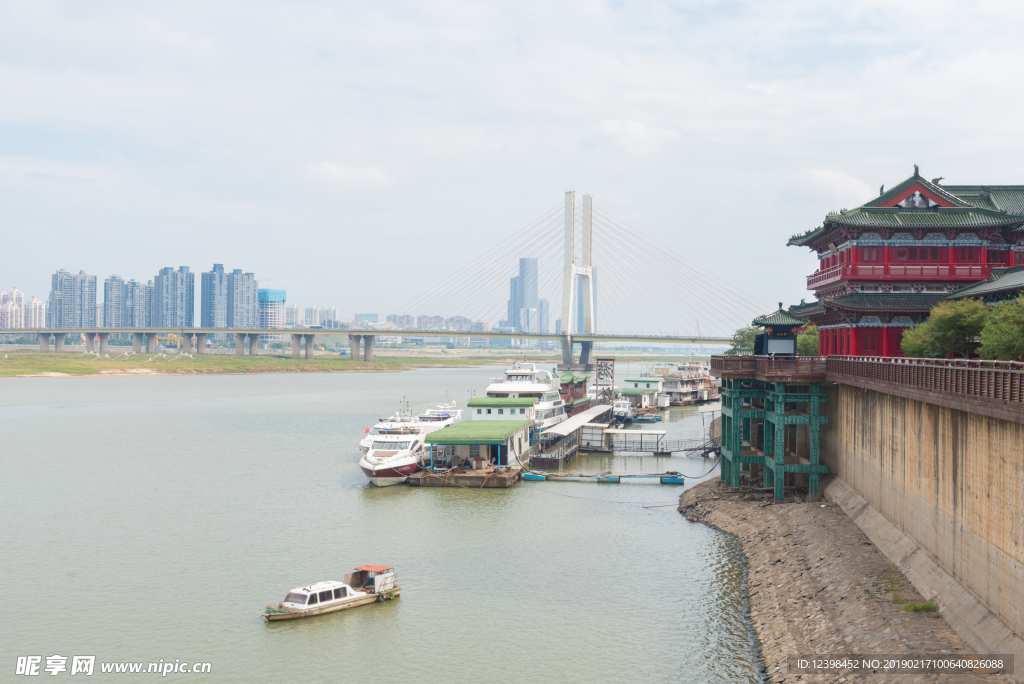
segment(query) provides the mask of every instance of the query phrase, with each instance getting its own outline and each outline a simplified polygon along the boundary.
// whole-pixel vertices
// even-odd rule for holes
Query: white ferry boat
[[[536,399],[533,408],[533,424],[543,430],[567,419],[564,403],[560,395],[560,379],[549,371],[536,368],[536,364],[516,363],[505,372],[503,378],[492,378],[486,390],[487,398],[528,399]]]
[[[400,593],[400,588],[397,584],[394,568],[387,566],[368,565],[356,568],[354,572],[346,575],[344,581],[322,581],[291,590],[282,602],[275,606],[268,605],[263,614],[268,621],[302,618],[334,612],[366,604],[396,598]]]
[[[455,402],[426,406],[421,414],[413,415],[408,407],[377,423],[361,442],[360,447],[363,454],[359,462],[360,467],[374,485],[387,486],[405,482],[409,475],[428,462],[430,457],[429,448],[424,445],[425,435],[461,421],[463,412],[456,408]]]
[[[637,414],[631,403],[628,399],[616,399],[613,404],[613,414],[615,419],[621,421],[631,421]]]

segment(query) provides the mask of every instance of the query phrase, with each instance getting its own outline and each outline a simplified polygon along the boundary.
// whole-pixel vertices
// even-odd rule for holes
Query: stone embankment
[[[769,494],[751,489],[733,493],[715,479],[687,490],[680,499],[680,511],[689,519],[714,526],[739,538],[749,566],[748,592],[752,622],[759,640],[768,682],[872,682],[925,682],[972,683],[1008,681],[1001,676],[982,674],[788,674],[788,655],[913,655],[968,654],[973,652],[936,612],[906,612],[905,607],[928,608],[907,579],[876,548],[838,505],[821,501],[809,502],[792,495],[784,502],[773,502]]]

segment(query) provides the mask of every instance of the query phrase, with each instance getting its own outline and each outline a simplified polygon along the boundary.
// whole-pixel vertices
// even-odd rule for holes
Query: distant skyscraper
[[[543,334],[549,333],[549,324],[550,318],[549,303],[547,299],[538,299],[539,332]]]
[[[189,328],[194,327],[195,294],[194,289],[194,273],[190,272],[189,267],[181,266],[178,270],[168,267],[162,268],[154,278],[152,317],[152,326],[164,328]]]
[[[136,328],[152,327],[152,308],[154,287],[152,281],[145,283],[130,279],[125,285],[126,326]]]
[[[62,269],[53,275],[49,306],[49,327],[55,328],[96,327],[96,276],[87,275],[83,270],[76,276]]]
[[[285,310],[285,323],[287,327],[297,327],[302,325],[303,321],[301,311],[297,305],[286,305]]]
[[[103,328],[114,328],[129,327],[127,303],[127,285],[119,275],[112,275],[104,281],[103,318]]]
[[[201,273],[201,328],[227,328],[227,277],[222,264],[214,264],[211,271]]]
[[[527,309],[538,309],[539,305],[538,290],[538,266],[536,258],[519,258],[519,275],[510,279],[510,294],[507,306],[507,323],[512,326],[518,331],[522,330],[520,321],[524,319],[520,310]],[[536,321],[537,313],[532,315]]]
[[[374,313],[356,313],[355,315],[356,325],[376,324],[378,321],[378,314]]]
[[[227,299],[226,324],[228,328],[256,328],[258,320],[258,289],[253,273],[244,273],[239,269],[234,269],[227,277]]]
[[[286,291],[277,289],[258,289],[258,328],[284,328],[286,320],[285,304],[286,298]],[[276,341],[285,337],[280,335],[262,336],[266,340]]]

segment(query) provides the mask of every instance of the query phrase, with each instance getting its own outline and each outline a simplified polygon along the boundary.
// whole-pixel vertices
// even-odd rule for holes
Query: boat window
[[[308,605],[315,605],[319,603],[318,594],[314,593],[310,595]]]
[[[480,445],[471,445],[469,453],[471,459],[480,458]]]
[[[347,591],[343,586],[338,588],[334,589],[334,598],[337,599],[343,598],[347,596]]]
[[[307,599],[307,595],[302,593],[290,592],[286,597],[285,602],[294,603],[304,605]]]
[[[525,414],[525,410],[524,408],[520,408],[519,411],[520,415]]]
[[[321,602],[331,601],[333,597],[333,591],[329,590],[319,592],[319,598]]]
[[[498,415],[503,414],[503,409],[499,408],[498,411]]]
[[[477,414],[481,414],[482,412],[482,410],[478,408],[476,411]]]
[[[371,429],[370,433],[371,435],[375,435],[380,434],[380,430],[376,427],[375,427]]]
[[[373,441],[373,450],[389,450],[394,451],[409,449],[410,442]]]
[[[488,408],[487,410],[487,414],[491,414],[492,413],[492,409]]]

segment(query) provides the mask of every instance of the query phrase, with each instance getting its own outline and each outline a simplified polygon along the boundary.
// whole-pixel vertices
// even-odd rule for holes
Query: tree
[[[801,334],[797,337],[797,354],[803,356],[819,356],[819,334],[815,325],[808,325]]]
[[[725,354],[739,354],[743,353],[752,354],[754,348],[756,336],[761,333],[761,329],[757,327],[746,327],[736,330],[732,337],[730,349]]]
[[[935,343],[933,332],[927,320],[920,325],[904,330],[901,342],[901,348],[908,357],[925,358],[937,357],[942,355]]]
[[[990,307],[990,315],[986,324],[981,333],[981,343],[980,356],[983,358],[1005,360],[1024,360],[1024,294],[1016,300],[997,304]]]
[[[916,327],[904,332],[901,347],[908,356],[938,357],[950,354],[968,357],[989,316],[989,311],[980,301],[973,299],[962,299],[942,303],[931,310],[928,320]]]

